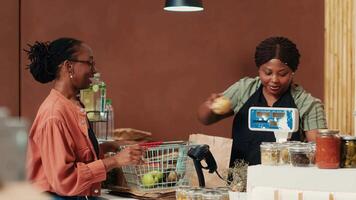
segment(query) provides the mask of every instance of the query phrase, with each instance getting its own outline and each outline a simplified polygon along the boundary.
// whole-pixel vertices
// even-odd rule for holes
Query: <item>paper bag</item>
[[[145,131],[135,129],[131,128],[119,128],[114,130],[114,139],[116,140],[120,140],[141,141],[150,141],[152,136],[152,133]]]
[[[203,134],[191,134],[189,137],[189,142],[192,142],[194,144],[205,144],[209,145],[209,148],[212,154],[216,161],[217,165],[217,170],[220,175],[226,174],[226,172],[229,167],[230,158],[232,143],[232,139],[222,137],[205,135]],[[226,186],[226,182],[222,180],[218,177],[216,173],[210,174],[207,170],[203,169],[204,176],[205,180],[205,187],[215,187]],[[189,169],[187,172],[188,178],[189,176],[189,181],[192,186],[199,186],[199,184],[197,176],[192,159],[189,159],[189,164],[188,162]],[[202,166],[206,166],[205,161],[202,161]]]

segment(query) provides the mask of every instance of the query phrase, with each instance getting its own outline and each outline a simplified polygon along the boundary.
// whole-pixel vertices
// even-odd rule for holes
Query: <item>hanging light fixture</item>
[[[186,12],[199,11],[203,11],[202,0],[166,0],[164,10],[171,11]]]

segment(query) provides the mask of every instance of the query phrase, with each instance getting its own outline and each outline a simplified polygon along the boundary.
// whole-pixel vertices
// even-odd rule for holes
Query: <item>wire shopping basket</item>
[[[189,142],[179,141],[173,142],[155,142],[140,144],[146,148],[144,155],[144,164],[140,165],[134,165],[121,167],[128,186],[133,189],[145,191],[163,190],[170,189],[174,189],[178,186],[184,185],[188,185],[188,179],[186,176],[187,164],[186,166],[187,157],[187,153],[190,147]]]

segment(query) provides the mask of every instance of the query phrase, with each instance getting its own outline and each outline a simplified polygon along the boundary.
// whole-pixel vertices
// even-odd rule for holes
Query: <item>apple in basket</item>
[[[143,175],[141,179],[141,182],[144,187],[152,187],[157,183],[162,182],[163,178],[163,173],[158,171],[153,171],[149,172]]]
[[[152,171],[149,173],[153,176],[155,183],[157,183],[162,182],[163,178],[163,173],[159,171]]]

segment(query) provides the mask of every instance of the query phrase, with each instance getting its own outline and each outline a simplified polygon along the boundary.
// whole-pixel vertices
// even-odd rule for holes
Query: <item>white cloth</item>
[[[275,200],[274,193],[277,190],[280,196],[279,200],[298,200],[298,193],[303,192],[303,200],[328,200],[331,192],[334,196],[334,200],[356,200],[356,169],[319,169],[315,167],[303,167],[281,166],[270,166],[256,165],[248,167],[248,177],[247,184],[248,200],[268,200],[270,199]]]
[[[248,198],[250,200],[282,200],[355,200],[356,198],[356,193],[343,193],[335,192],[335,193],[316,191],[304,191],[288,189],[277,188],[267,187],[256,187],[252,189],[251,193],[249,193]]]

